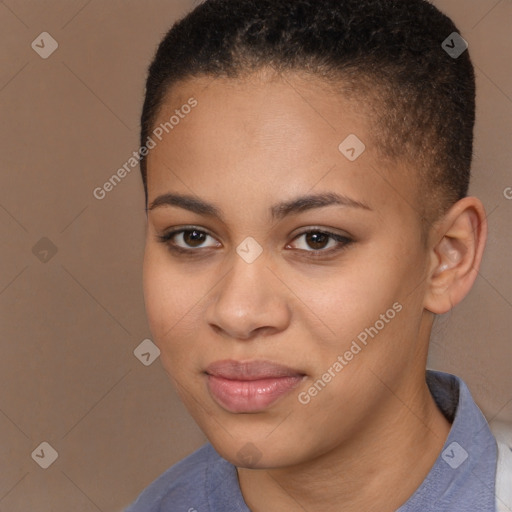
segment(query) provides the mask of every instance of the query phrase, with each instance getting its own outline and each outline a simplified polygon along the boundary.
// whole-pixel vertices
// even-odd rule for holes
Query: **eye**
[[[294,238],[294,244],[299,246],[293,248],[312,253],[333,253],[343,249],[350,244],[353,240],[347,236],[317,229],[309,229],[309,230],[300,234]],[[302,239],[302,243],[297,244],[295,241]],[[291,247],[290,243],[287,247]]]
[[[214,247],[219,247],[220,243],[215,241],[209,245],[204,245],[208,239],[216,240],[206,232],[193,227],[173,230],[157,236],[158,241],[167,245],[169,249],[178,252],[192,252],[196,249],[200,249]]]
[[[310,229],[296,236],[290,244],[285,247],[309,253],[309,256],[315,257],[319,257],[336,253],[342,250],[354,241],[347,236],[315,228]],[[194,253],[200,253],[199,249],[207,249],[222,246],[214,237],[203,230],[191,226],[172,230],[157,236],[157,240],[165,245],[172,251],[178,253],[191,255]],[[301,243],[296,242],[302,239]]]

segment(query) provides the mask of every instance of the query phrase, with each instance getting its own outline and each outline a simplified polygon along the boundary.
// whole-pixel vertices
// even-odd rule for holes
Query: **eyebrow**
[[[372,211],[370,207],[364,203],[350,198],[346,196],[331,192],[305,195],[273,205],[270,209],[271,215],[274,220],[280,220],[287,216],[316,208],[320,208],[335,205]],[[193,196],[173,193],[167,193],[156,197],[145,211],[150,211],[160,207],[171,206],[179,207],[201,215],[218,218],[224,221],[222,210],[216,206]]]

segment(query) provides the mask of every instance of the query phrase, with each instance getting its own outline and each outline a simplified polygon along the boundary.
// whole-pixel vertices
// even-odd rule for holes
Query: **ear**
[[[430,243],[431,265],[427,279],[429,284],[425,297],[424,307],[431,312],[437,314],[446,313],[463,300],[473,285],[479,270],[487,236],[487,224],[485,210],[480,200],[474,197],[466,197],[455,203],[445,215],[434,226],[431,231]]]

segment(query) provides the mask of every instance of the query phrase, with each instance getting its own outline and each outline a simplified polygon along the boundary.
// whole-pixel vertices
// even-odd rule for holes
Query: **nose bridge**
[[[254,258],[254,248],[249,241],[241,243],[233,257],[232,268],[221,281],[217,289],[216,300],[208,307],[207,319],[210,324],[215,325],[233,337],[244,338],[250,337],[252,332],[263,327],[281,329],[285,326],[288,320],[286,300],[275,287],[272,273],[267,267],[268,261],[264,254],[260,254]]]
[[[251,263],[244,261],[238,254],[233,260],[233,266],[231,271],[228,275],[223,287],[223,297],[228,300],[234,300],[241,306],[247,303],[255,304],[259,300],[264,287],[262,286],[268,279],[265,261],[261,258]]]

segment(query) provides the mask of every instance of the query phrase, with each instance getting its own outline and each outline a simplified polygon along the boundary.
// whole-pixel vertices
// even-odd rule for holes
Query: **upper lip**
[[[304,376],[305,374],[297,370],[271,361],[265,360],[237,361],[238,360],[221,360],[213,363],[208,366],[205,371],[209,375],[216,376],[232,380],[243,380],[247,381],[271,378]]]

